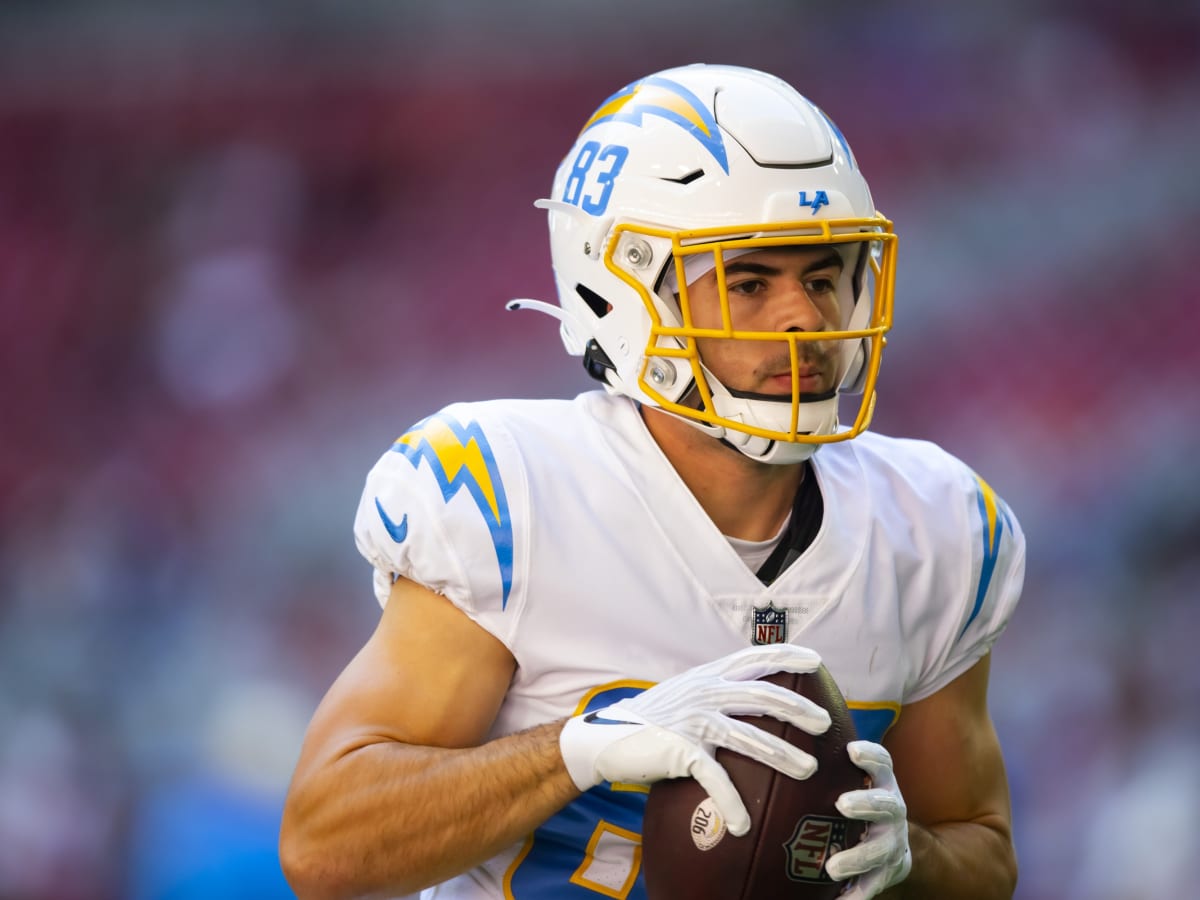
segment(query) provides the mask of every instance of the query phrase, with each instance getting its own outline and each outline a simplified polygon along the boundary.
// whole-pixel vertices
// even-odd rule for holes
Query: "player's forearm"
[[[544,725],[473,748],[444,749],[385,742],[372,743],[354,750],[292,786],[285,812],[280,845],[281,859],[290,882],[300,898],[397,896],[443,880],[487,859],[533,830],[579,793],[564,768],[558,746],[561,722]]]
[[[1017,866],[1007,822],[971,822],[949,823],[928,828],[909,822],[909,839],[913,860],[911,872],[905,881],[881,894],[881,900],[926,900],[932,896],[943,900],[1012,900],[1017,878]]]

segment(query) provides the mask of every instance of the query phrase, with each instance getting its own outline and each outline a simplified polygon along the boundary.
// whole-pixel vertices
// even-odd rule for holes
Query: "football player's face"
[[[841,329],[837,288],[843,262],[835,250],[826,246],[768,248],[736,257],[725,264],[730,323],[734,330],[760,332],[821,332]],[[697,340],[700,357],[708,369],[729,389],[740,392],[787,396],[793,392],[793,374],[788,341],[705,338]],[[837,387],[837,341],[797,341],[797,374],[799,394],[825,394]],[[722,329],[723,318],[716,270],[710,271],[687,287],[693,325],[698,328]]]

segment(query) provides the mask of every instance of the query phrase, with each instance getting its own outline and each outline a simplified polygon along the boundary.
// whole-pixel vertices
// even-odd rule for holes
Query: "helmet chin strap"
[[[782,441],[754,435],[735,429],[712,424],[675,414],[680,419],[705,434],[738,451],[748,458],[764,464],[791,465],[800,463],[810,458],[821,445],[812,443]],[[755,412],[760,412],[774,401],[741,399],[731,395],[726,387],[702,366],[709,385],[716,413],[723,418],[741,421],[756,419]],[[832,399],[818,402],[831,404],[831,413],[811,430],[818,433],[832,433],[837,427],[837,395]],[[689,400],[698,407],[699,395],[694,386],[688,396],[680,401],[685,403]],[[787,428],[779,423],[767,423],[765,427],[781,431]],[[778,405],[787,407],[790,417],[790,403],[780,401]]]
[[[812,457],[819,448],[819,444],[786,442],[755,436],[718,426],[713,426],[706,423],[663,410],[726,446],[759,463],[774,465],[792,465],[801,463]]]

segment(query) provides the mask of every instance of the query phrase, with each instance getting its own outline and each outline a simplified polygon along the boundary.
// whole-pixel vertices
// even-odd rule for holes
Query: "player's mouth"
[[[829,384],[830,380],[826,371],[823,367],[815,365],[801,365],[796,372],[795,383],[799,394],[817,394],[829,390]],[[793,390],[793,374],[790,368],[768,376],[765,380],[764,387],[764,393],[781,394],[791,394]]]

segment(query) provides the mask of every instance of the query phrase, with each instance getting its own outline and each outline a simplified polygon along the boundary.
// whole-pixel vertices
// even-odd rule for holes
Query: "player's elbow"
[[[320,839],[311,827],[306,827],[303,818],[297,815],[289,804],[285,809],[279,834],[278,851],[280,865],[286,879],[299,900],[331,900],[358,895],[358,887],[349,881],[353,874],[339,865],[339,851]]]
[[[304,829],[297,824],[294,816],[290,816],[285,812],[279,836],[278,850],[280,866],[287,881],[300,900],[323,900],[346,895],[346,885],[340,884],[330,863],[329,856],[318,844],[305,834]]]
[[[297,815],[291,808],[285,807],[278,842],[278,858],[285,878],[299,900],[343,900],[350,897],[366,900],[390,898],[407,895],[427,886],[428,882],[417,882],[418,874],[392,870],[386,872],[374,871],[364,864],[363,856],[352,845],[328,839],[331,830],[312,825],[313,817]]]
[[[992,860],[992,872],[989,880],[995,885],[995,897],[1008,899],[1014,896],[1018,877],[1018,864],[1010,826],[1008,819],[1004,816],[991,821],[980,822],[991,829],[993,845],[984,856]]]

